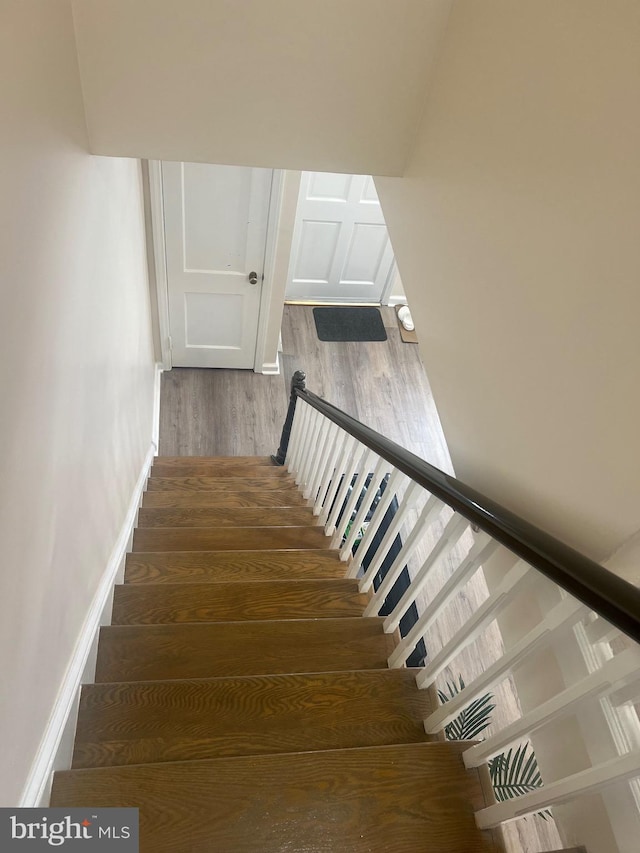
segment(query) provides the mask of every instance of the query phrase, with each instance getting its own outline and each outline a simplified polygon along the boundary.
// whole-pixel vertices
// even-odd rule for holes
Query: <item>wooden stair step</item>
[[[285,477],[266,478],[217,476],[202,476],[164,477],[152,475],[147,482],[147,492],[164,491],[179,492],[188,494],[195,492],[229,492],[233,493],[257,490],[261,492],[272,491],[300,494],[293,478]]]
[[[170,466],[179,466],[186,462],[190,464],[207,466],[216,465],[222,469],[226,466],[237,467],[260,467],[277,468],[286,470],[285,466],[279,466],[274,464],[270,456],[206,456],[186,455],[180,456],[160,455],[155,458],[154,463]]]
[[[358,581],[345,579],[313,580],[297,580],[254,581],[253,582],[121,585],[115,587],[112,621],[114,625],[154,624],[281,619],[361,617],[369,597],[358,592]]]
[[[133,550],[149,552],[158,551],[264,550],[293,548],[294,549],[329,549],[331,545],[331,537],[325,536],[323,528],[307,526],[286,526],[288,527],[208,528],[138,528],[134,531]]]
[[[257,463],[237,457],[230,457],[226,459],[187,457],[177,457],[170,459],[158,457],[154,462],[151,469],[151,476],[169,477],[213,476],[264,479],[275,479],[292,480],[291,476],[288,472],[286,467],[263,463]]]
[[[140,508],[138,516],[138,528],[195,527],[272,527],[318,525],[318,518],[314,516],[311,507],[299,506],[283,508],[262,507],[256,508],[229,508],[225,507],[203,508],[196,507],[184,508]]]
[[[300,491],[289,489],[265,491],[260,489],[245,489],[237,492],[225,491],[195,491],[187,492],[170,490],[145,492],[143,497],[142,508],[164,508],[168,507],[179,508],[234,507],[281,507],[306,506],[307,502]]]
[[[293,550],[254,551],[150,552],[129,553],[126,559],[125,584],[198,583],[207,582],[285,580],[296,578],[303,579],[344,578],[347,563],[340,561],[337,551],[331,550]]]
[[[74,768],[202,759],[240,755],[331,749],[426,741],[423,721],[430,712],[427,691],[418,691],[414,671],[406,669],[380,670],[156,682],[133,682],[85,686],[82,690],[73,763]]]
[[[73,770],[55,774],[50,806],[64,808],[86,806],[140,808],[141,853],[232,851],[238,853],[278,853],[285,851],[324,853],[480,853],[493,849],[475,825],[471,803],[482,801],[477,773],[464,770],[457,745],[449,743],[428,743],[327,751]]]
[[[392,638],[382,631],[382,618],[350,618],[309,620],[257,621],[102,627],[100,634],[95,682],[200,678],[239,675],[253,675],[385,668],[393,646]]]

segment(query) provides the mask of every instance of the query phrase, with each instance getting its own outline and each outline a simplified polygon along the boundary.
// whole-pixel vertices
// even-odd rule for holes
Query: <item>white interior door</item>
[[[394,257],[386,226],[372,177],[368,176],[310,172],[304,172],[302,176],[293,241],[286,296],[290,300],[308,300],[320,302],[380,302],[394,265]]]
[[[191,163],[162,162],[162,173],[170,335],[173,367],[253,368],[257,338],[271,186],[273,170]]]

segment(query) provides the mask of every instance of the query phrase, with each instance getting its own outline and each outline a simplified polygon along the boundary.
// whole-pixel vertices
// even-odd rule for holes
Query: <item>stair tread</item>
[[[225,756],[329,749],[408,742],[422,742],[427,739],[422,721],[430,712],[426,691],[417,690],[414,671],[403,669],[297,674],[156,682],[135,682],[83,686],[76,737],[73,767],[109,766],[148,762],[205,759]]]
[[[293,478],[284,477],[272,478],[260,478],[236,476],[205,476],[199,475],[163,477],[152,474],[147,483],[147,491],[172,491],[188,492],[197,491],[234,492],[252,490],[290,492],[300,494]]]
[[[95,806],[140,807],[141,853],[186,850],[197,853],[219,850],[237,853],[279,853],[283,850],[328,853],[478,853],[492,849],[476,827],[470,802],[480,802],[478,774],[464,769],[457,744],[428,743],[287,754],[73,770],[55,774],[51,803],[52,807]]]
[[[259,489],[249,490],[241,490],[236,492],[212,490],[206,491],[173,491],[168,489],[144,492],[142,508],[157,508],[172,507],[176,508],[205,507],[285,507],[307,506],[307,502],[301,493],[292,489],[273,490],[269,491]]]
[[[181,527],[270,527],[318,525],[318,521],[310,507],[298,506],[284,509],[270,507],[248,508],[224,507],[204,508],[200,507],[178,508],[140,508],[138,516],[138,528]]]
[[[274,479],[291,480],[291,476],[285,467],[272,464],[244,462],[234,457],[229,457],[228,461],[202,458],[177,457],[171,460],[156,460],[153,464],[151,470],[151,477],[157,476],[168,477],[203,476],[250,477],[254,479]]]
[[[285,526],[281,527],[208,528],[204,527],[180,528],[138,528],[134,531],[133,551],[163,551],[262,550],[290,548],[297,549],[311,548],[318,549],[331,548],[331,537],[325,536],[323,528],[307,526]]]
[[[358,591],[358,582],[344,579],[294,579],[269,581],[170,584],[120,585],[115,587],[112,624],[118,625],[313,618],[333,618],[362,616],[368,597]]]
[[[121,626],[103,627],[100,632],[95,682],[197,678],[238,675],[253,675],[385,668],[393,646],[393,639],[382,631],[382,618],[347,618],[336,619],[315,619]]]
[[[260,466],[280,468],[284,468],[284,466],[278,466],[274,464],[270,456],[210,456],[188,455],[173,456],[169,455],[159,455],[155,458],[154,463],[170,464],[179,465],[185,462],[196,464],[218,464],[222,466],[227,465],[237,466],[242,465],[251,466],[255,465]]]
[[[341,562],[336,551],[327,549],[317,550],[300,550],[293,549],[264,551],[253,550],[182,552],[140,552],[128,554],[126,559],[125,582],[131,584],[217,581],[261,581],[267,579],[315,578],[343,578],[345,573],[346,563]]]

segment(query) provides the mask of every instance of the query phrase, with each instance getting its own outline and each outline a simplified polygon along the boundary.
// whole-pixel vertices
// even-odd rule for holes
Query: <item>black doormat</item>
[[[379,309],[374,307],[365,307],[345,306],[343,307],[314,307],[313,312],[318,338],[322,341],[355,341],[359,342],[370,341],[387,341],[387,336]]]

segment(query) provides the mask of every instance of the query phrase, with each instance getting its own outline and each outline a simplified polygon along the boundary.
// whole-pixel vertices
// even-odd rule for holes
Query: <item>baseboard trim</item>
[[[268,362],[263,363],[260,373],[267,375],[280,375],[280,369],[279,352],[276,356],[276,362]]]
[[[115,581],[123,564],[136,523],[138,510],[153,459],[158,449],[152,444],[147,453],[134,489],[123,524],[77,640],[55,702],[17,807],[41,807],[48,803],[48,790],[53,769],[60,766],[57,760],[65,732],[72,723],[75,731],[75,719],[73,719],[86,666],[96,642],[105,609],[108,605]]]

